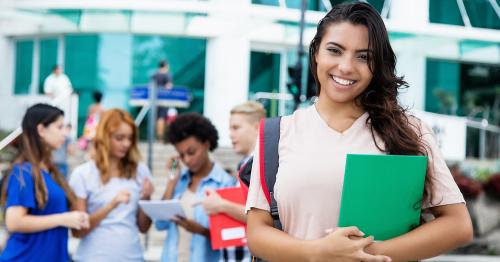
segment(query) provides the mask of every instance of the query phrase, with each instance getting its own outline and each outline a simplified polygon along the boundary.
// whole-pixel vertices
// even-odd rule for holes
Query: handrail
[[[6,137],[1,141],[0,142],[0,151],[2,150],[8,145],[16,139],[22,132],[22,128],[20,126],[13,131]]]
[[[11,143],[20,135],[22,134],[22,130],[21,126],[19,126],[2,140],[0,142],[0,151],[2,150]],[[49,104],[54,105],[58,105],[62,102],[63,102],[67,99],[72,95],[72,91],[69,93],[64,93],[55,98],[51,101],[50,100]]]
[[[146,105],[142,107],[139,113],[135,119],[134,122],[138,128],[144,119],[150,108],[150,106],[148,105]]]

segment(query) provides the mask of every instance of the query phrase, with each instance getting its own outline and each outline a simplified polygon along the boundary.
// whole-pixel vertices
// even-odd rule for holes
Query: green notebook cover
[[[421,204],[427,165],[427,157],[421,156],[377,155],[367,155],[347,154],[343,188],[339,218],[339,227],[356,226],[368,236],[373,235],[376,240],[387,240],[401,235],[410,231],[419,225],[420,221]]]

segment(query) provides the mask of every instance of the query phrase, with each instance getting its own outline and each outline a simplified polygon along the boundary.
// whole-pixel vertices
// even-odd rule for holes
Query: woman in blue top
[[[69,211],[70,204],[74,203],[75,197],[65,180],[51,160],[51,151],[59,147],[64,143],[65,137],[63,111],[55,107],[44,104],[36,104],[28,109],[22,121],[22,128],[23,132],[20,139],[20,151],[10,173],[4,182],[2,191],[1,202],[5,207],[5,217],[6,225],[10,235],[5,248],[0,257],[0,261],[69,261],[67,245],[68,237],[68,228],[80,229],[88,227],[88,216],[85,212]]]
[[[187,168],[181,172],[178,168],[174,174],[170,174],[170,180],[162,199],[179,199],[187,217],[179,218],[174,221],[156,221],[156,227],[160,230],[169,230],[165,241],[161,261],[178,262],[190,261],[194,262],[213,261],[218,261],[220,255],[218,251],[213,251],[210,242],[210,232],[208,226],[208,218],[202,206],[193,206],[194,203],[205,197],[205,191],[209,188],[215,189],[233,186],[237,182],[218,165],[210,160],[209,152],[217,148],[218,133],[215,128],[207,118],[195,113],[187,113],[178,116],[169,128],[168,135],[169,140],[174,146],[179,155],[180,159]],[[172,158],[167,165],[170,171],[176,159]]]

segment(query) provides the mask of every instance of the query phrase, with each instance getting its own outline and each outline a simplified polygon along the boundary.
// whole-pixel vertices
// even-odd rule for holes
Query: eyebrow
[[[328,45],[334,45],[344,50],[346,49],[345,47],[340,44],[339,44],[335,42],[331,41],[326,44]],[[367,49],[360,49],[362,50],[358,50],[354,51],[357,53],[364,52],[369,52],[369,50]]]

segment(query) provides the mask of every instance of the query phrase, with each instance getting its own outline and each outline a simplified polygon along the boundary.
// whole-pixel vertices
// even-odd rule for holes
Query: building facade
[[[79,94],[78,112],[80,127],[84,120],[92,92],[98,90],[104,92],[104,106],[125,108],[135,114],[138,110],[128,105],[131,87],[147,84],[161,59],[169,61],[175,85],[188,86],[194,97],[188,110],[202,113],[211,119],[219,130],[222,145],[229,145],[228,116],[231,107],[248,99],[254,99],[258,93],[287,93],[288,68],[298,62],[297,48],[299,39],[300,0],[164,0],[89,0],[75,1],[53,0],[0,0],[0,106],[0,112],[9,112],[0,119],[0,129],[11,130],[19,126],[25,107],[41,98],[43,81],[54,64],[60,64],[72,82],[75,90]],[[437,113],[486,119],[489,124],[500,125],[500,8],[497,0],[368,0],[381,14],[385,20],[398,60],[398,74],[403,75],[410,86],[400,97],[402,103],[413,109]],[[306,48],[315,33],[317,23],[331,6],[346,1],[312,0],[307,2],[306,25],[303,39]],[[283,100],[265,100],[270,115],[291,113],[290,102]],[[472,146],[467,154],[476,156],[479,149]],[[304,73],[303,84],[307,85],[308,77]]]

